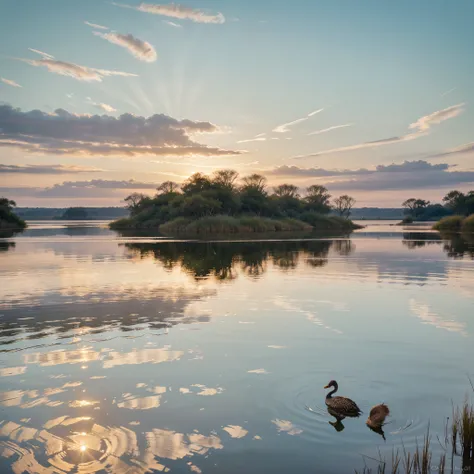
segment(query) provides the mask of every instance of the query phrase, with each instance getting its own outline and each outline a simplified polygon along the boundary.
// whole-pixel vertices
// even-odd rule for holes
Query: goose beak
[[[325,389],[329,388],[329,385],[325,385],[327,386],[324,386],[324,390]]]

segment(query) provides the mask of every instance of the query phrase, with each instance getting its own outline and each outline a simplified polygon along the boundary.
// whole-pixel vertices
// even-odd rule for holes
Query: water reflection
[[[197,279],[212,277],[218,280],[234,280],[237,275],[236,270],[238,266],[248,277],[258,277],[265,273],[269,262],[281,270],[293,270],[303,260],[312,266],[317,267],[323,266],[327,263],[329,251],[332,246],[337,253],[348,256],[353,250],[353,245],[350,240],[337,240],[335,241],[281,241],[277,242],[265,241],[243,242],[209,242],[205,243],[183,242],[139,243],[128,243],[122,244],[135,258],[147,258],[151,256],[162,264],[164,268],[170,271],[177,267],[190,274]]]
[[[403,244],[410,249],[422,248],[431,245],[438,245],[442,244],[444,252],[446,253],[448,257],[456,259],[466,257],[474,259],[474,234],[460,233],[443,233],[439,234],[429,233],[422,233],[403,233]]]

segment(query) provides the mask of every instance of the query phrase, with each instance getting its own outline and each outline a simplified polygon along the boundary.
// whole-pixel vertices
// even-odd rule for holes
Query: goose
[[[333,390],[326,395],[325,403],[327,407],[330,414],[340,420],[344,419],[346,417],[359,417],[362,412],[355,402],[348,398],[340,396],[332,397],[333,394],[337,392],[338,388],[338,384],[335,380],[331,380],[324,388],[333,388]]]

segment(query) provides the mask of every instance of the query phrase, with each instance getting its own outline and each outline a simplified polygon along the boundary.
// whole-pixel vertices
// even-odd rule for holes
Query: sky
[[[326,185],[333,196],[351,194],[361,206],[399,207],[406,198],[417,197],[439,202],[450,189],[474,190],[474,57],[472,53],[474,4],[471,0],[399,0],[395,2],[339,0],[186,0],[185,4],[138,2],[134,0],[0,0],[0,195],[15,200],[19,206],[120,206],[130,192],[153,193],[158,184],[167,180],[182,182],[193,172],[211,173],[217,169],[233,168],[243,176],[257,172],[267,176],[269,186],[291,182],[303,189],[312,184]]]

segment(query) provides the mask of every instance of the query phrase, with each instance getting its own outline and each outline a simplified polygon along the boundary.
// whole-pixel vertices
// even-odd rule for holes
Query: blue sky
[[[0,0],[0,136],[0,193],[16,199],[19,205],[117,205],[130,190],[152,191],[155,184],[168,179],[182,181],[189,173],[231,167],[244,174],[257,171],[268,175],[270,184],[293,182],[303,187],[315,183],[327,184],[333,194],[350,193],[363,205],[396,206],[413,195],[438,201],[448,189],[472,189],[474,185],[474,137],[473,86],[474,2],[429,0],[386,2],[367,0],[264,1],[190,0],[182,7],[125,0],[118,5],[110,1]],[[122,131],[136,129],[140,117],[150,118],[159,113],[168,117],[144,123],[140,133],[128,135]],[[95,114],[116,117],[111,133],[105,119]],[[138,120],[120,119],[121,114],[133,114]],[[44,114],[33,119],[32,109]],[[397,168],[386,168],[393,163],[405,165]],[[54,112],[62,108],[69,114]]]

